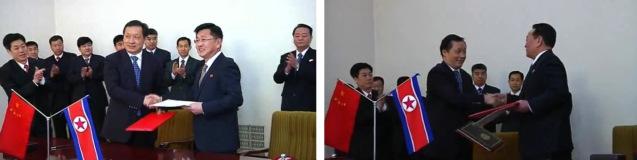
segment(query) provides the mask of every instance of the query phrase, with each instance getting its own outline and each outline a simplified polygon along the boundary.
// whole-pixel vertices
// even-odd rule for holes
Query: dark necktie
[[[205,76],[206,71],[208,67],[205,63],[201,71],[199,81],[199,85],[200,87],[203,80],[204,75]]]
[[[182,59],[180,63],[179,68],[183,68],[185,65],[185,60]]]
[[[463,91],[462,84],[462,80],[461,75],[459,71],[460,70],[453,71],[454,73],[454,75],[458,86],[458,90],[461,94]]]
[[[134,73],[135,75],[136,85],[139,89],[140,85],[140,72],[141,70],[138,64],[137,63],[138,57],[136,56],[131,56],[131,60],[134,62],[132,64]]]
[[[87,66],[90,64],[90,60],[91,59],[88,58],[84,59],[84,60]]]
[[[59,56],[55,56],[56,63],[57,62],[61,61],[60,60],[60,57]]]
[[[28,72],[29,70],[29,66],[30,65],[26,64],[22,67],[25,67],[23,68],[25,72]]]
[[[483,91],[482,87],[479,87],[477,91],[478,93],[478,95],[483,95]]]
[[[298,65],[299,63],[299,67],[301,62],[302,62],[303,54],[300,53],[302,52],[298,52],[297,56],[297,60],[296,58]]]

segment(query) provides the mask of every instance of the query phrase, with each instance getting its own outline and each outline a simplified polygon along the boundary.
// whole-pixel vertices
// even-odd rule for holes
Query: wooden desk
[[[136,147],[118,143],[114,143],[100,142],[103,158],[107,160],[111,159],[114,160],[153,160],[192,159],[190,160],[199,159],[205,159],[242,160],[250,159],[255,160],[263,160],[262,158],[246,157],[235,154],[223,154],[203,152],[197,152],[189,150],[171,149],[150,148]],[[75,150],[71,141],[72,140],[60,139],[53,139],[51,146],[63,146],[58,149],[51,151],[52,159],[76,159]],[[25,159],[30,160],[42,160],[46,159],[46,141],[42,139],[36,139],[36,144],[33,148],[28,150]],[[4,155],[4,159],[12,159],[10,156]]]

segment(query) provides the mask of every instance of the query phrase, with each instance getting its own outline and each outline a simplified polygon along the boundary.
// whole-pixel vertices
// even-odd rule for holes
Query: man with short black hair
[[[504,95],[498,94],[493,94],[477,95],[469,74],[461,68],[466,58],[466,43],[462,37],[451,33],[441,40],[440,53],[443,61],[432,68],[429,72],[427,78],[427,94],[426,101],[427,111],[435,140],[431,142],[428,146],[421,150],[422,155],[414,155],[423,157],[414,157],[420,159],[443,159],[466,160],[471,159],[472,153],[471,142],[455,132],[459,128],[468,122],[467,115],[484,109],[485,104],[493,105],[505,103],[498,99],[504,98]]]
[[[71,96],[70,94],[72,87],[67,78],[68,78],[73,59],[75,60],[76,54],[64,51],[64,41],[62,37],[58,35],[54,35],[49,40],[49,42],[53,55],[45,59],[47,65],[51,65],[47,68],[50,79],[50,86],[48,87],[51,101],[50,104],[52,114],[68,106],[71,102]],[[63,116],[55,116],[52,119],[55,138],[68,138],[66,121]]]
[[[68,79],[70,84],[72,85],[72,93],[71,91],[72,102],[76,101],[87,95],[91,96],[88,99],[95,130],[97,132],[101,131],[105,114],[105,108],[108,104],[106,93],[103,83],[104,74],[103,73],[105,57],[93,53],[93,41],[88,37],[80,37],[77,41],[77,47],[81,54],[73,59]]]
[[[3,42],[4,47],[12,59],[10,60],[0,67],[0,84],[9,98],[11,94],[12,90],[14,90],[41,111],[48,112],[48,95],[44,85],[48,81],[45,75],[45,66],[38,63],[39,62],[27,56],[27,48],[25,44],[25,38],[19,33],[9,33],[4,37]],[[44,117],[36,113],[32,122],[31,129],[31,137],[46,137],[45,121]]]
[[[142,48],[148,29],[147,25],[137,20],[127,22],[123,29],[124,43],[125,49],[114,53],[107,56],[104,65],[104,79],[110,100],[109,105],[101,135],[108,140],[115,142],[130,144],[143,147],[152,147],[156,137],[155,132],[129,132],[124,130],[129,126],[150,112],[155,108],[150,105],[162,101],[160,95],[165,94],[163,79],[164,72],[160,60]]]
[[[487,78],[487,68],[484,64],[480,63],[478,63],[473,65],[471,69],[473,84],[475,88],[475,94],[480,95],[491,94],[500,93],[500,89],[496,87],[486,84]],[[485,125],[484,128],[491,132],[495,132],[496,130],[495,122],[492,122]],[[489,105],[485,106],[483,107],[489,107],[487,106]]]
[[[571,159],[571,153],[573,149],[570,120],[570,116],[572,109],[572,98],[568,87],[567,74],[563,63],[556,55],[553,51],[556,41],[556,31],[551,25],[544,23],[539,23],[533,25],[531,30],[527,33],[525,46],[526,50],[526,57],[534,60],[528,72],[524,81],[520,96],[519,105],[516,111],[520,113],[519,143],[522,159]]]
[[[507,95],[507,103],[511,103],[520,100],[520,96],[522,84],[524,80],[524,76],[522,72],[518,71],[513,71],[509,73],[508,78],[508,83],[511,90]],[[501,125],[502,123],[501,131],[504,132],[518,132],[519,130],[519,113],[507,111],[507,116],[502,120]]]
[[[155,56],[156,56],[160,61],[163,68],[171,59],[171,53],[168,51],[157,47],[158,41],[158,32],[154,29],[149,27],[147,35],[145,37],[145,46],[144,50],[145,50]]]
[[[190,100],[192,97],[192,87],[195,83],[195,77],[198,69],[201,65],[201,61],[191,57],[189,54],[191,47],[191,40],[186,37],[180,37],[177,41],[176,47],[178,51],[179,57],[166,64],[165,79],[166,86],[170,86],[170,91],[165,97],[170,99],[181,100]]]
[[[298,24],[294,29],[292,33],[294,45],[296,46],[295,50],[285,53],[280,56],[280,62],[273,76],[275,82],[278,84],[285,83],[281,95],[281,110],[286,111],[316,111],[316,50],[310,47],[310,45],[312,38],[312,28],[305,24]]]
[[[241,87],[241,74],[238,66],[233,59],[224,55],[221,50],[223,39],[223,33],[220,27],[212,23],[205,23],[196,27],[194,31],[196,35],[195,43],[198,55],[203,58],[203,64],[196,75],[193,87],[193,100],[197,102],[190,105],[187,109],[193,113],[193,121],[195,149],[200,151],[231,154],[236,154],[236,151],[239,147],[239,133],[238,116],[237,112],[243,103],[243,99]]]

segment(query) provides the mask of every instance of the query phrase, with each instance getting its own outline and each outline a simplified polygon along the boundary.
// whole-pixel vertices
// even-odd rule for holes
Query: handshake
[[[149,108],[149,109],[153,109],[154,107],[151,106],[151,105],[162,101],[162,97],[159,96],[155,94],[149,94],[144,97],[143,105]]]
[[[484,102],[492,106],[499,106],[505,104],[507,102],[507,98],[506,94],[496,93],[498,94],[485,94],[484,97]]]

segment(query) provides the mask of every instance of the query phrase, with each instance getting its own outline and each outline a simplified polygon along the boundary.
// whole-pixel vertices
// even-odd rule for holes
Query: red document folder
[[[154,113],[150,113],[143,117],[133,124],[126,128],[126,131],[135,131],[148,132],[156,130],[159,126],[171,118],[177,113],[174,112],[165,112],[160,114]]]
[[[518,102],[512,102],[514,103],[510,103],[506,104],[496,107],[482,111],[469,115],[469,118],[472,119],[479,119],[487,115],[496,111],[505,110],[518,106]]]

